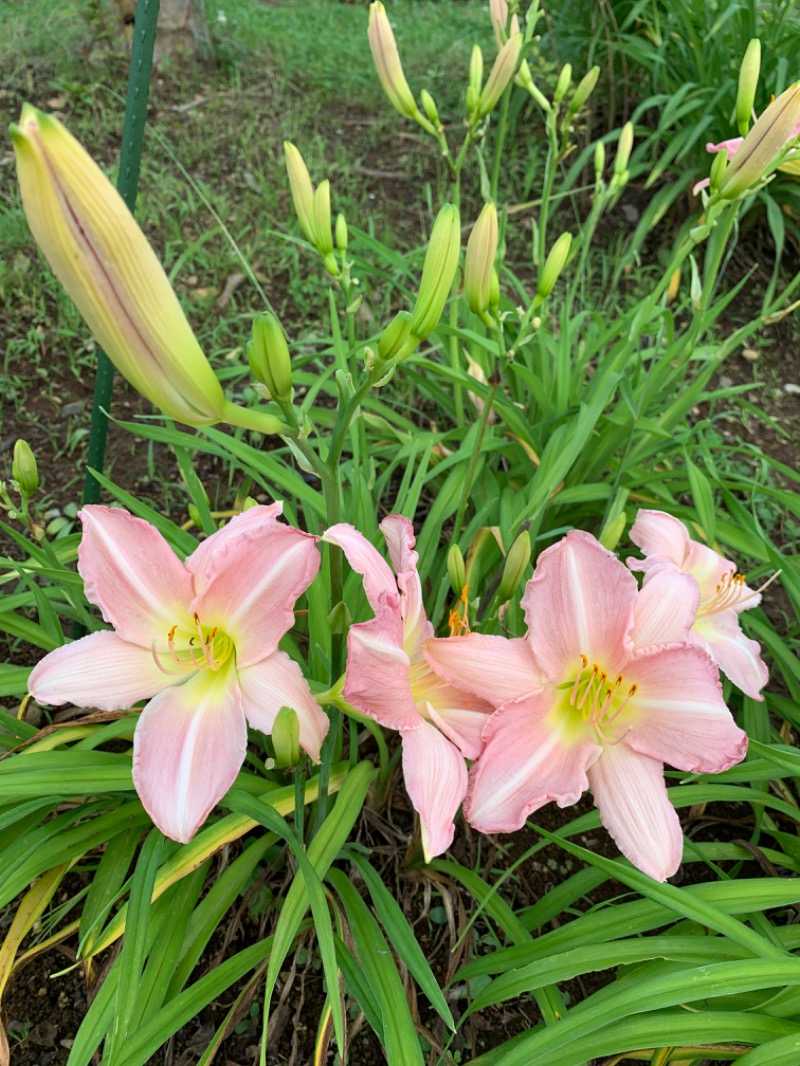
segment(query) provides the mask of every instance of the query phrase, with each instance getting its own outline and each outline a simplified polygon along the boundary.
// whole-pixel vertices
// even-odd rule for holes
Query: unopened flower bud
[[[276,715],[272,726],[271,737],[275,755],[275,762],[278,767],[283,768],[296,765],[300,759],[300,731],[298,715],[294,709],[283,705]]]
[[[312,244],[316,244],[313,222],[314,212],[314,189],[307,168],[301,154],[294,144],[288,141],[284,141],[284,151],[287,171],[293,204],[303,233]]]
[[[628,165],[633,145],[634,135],[633,126],[631,122],[627,122],[623,127],[618,141],[618,145],[613,168],[615,178],[620,184],[624,184],[624,176],[627,172]]]
[[[222,388],[200,347],[156,255],[116,189],[80,145],[57,120],[25,104],[19,124],[11,127],[23,204],[31,230],[53,270],[114,365],[139,392],[171,417],[195,427],[223,421],[238,425],[259,423],[264,432],[275,432],[280,424],[226,401]]]
[[[542,269],[537,289],[537,299],[539,303],[550,295],[565,264],[569,254],[572,238],[571,233],[563,233],[555,243],[548,254],[544,265]]]
[[[690,289],[690,296],[693,307],[699,312],[703,310],[702,294],[703,288],[697,265],[694,256],[690,256],[690,270],[691,274]]]
[[[782,150],[794,134],[800,118],[800,83],[794,83],[767,107],[744,138],[738,150],[728,166],[724,181],[719,191],[719,197],[729,200],[737,199],[751,187],[770,175]]]
[[[247,350],[248,361],[254,378],[264,384],[274,400],[285,403],[291,398],[292,380],[291,358],[284,334],[279,322],[272,313],[265,313],[254,319],[252,341]]]
[[[736,104],[736,116],[739,133],[743,136],[747,133],[750,123],[760,73],[761,53],[761,44],[759,38],[752,38],[748,45],[740,68]]]
[[[603,528],[598,539],[602,546],[609,551],[615,551],[624,530],[626,523],[626,516],[624,511],[610,520]]]
[[[327,621],[330,632],[335,635],[343,635],[347,633],[351,623],[351,618],[349,610],[346,604],[342,601],[338,602],[329,614]]]
[[[597,83],[600,72],[600,67],[596,65],[584,76],[575,91],[569,105],[569,112],[573,114],[577,114],[587,101]]]
[[[500,602],[504,603],[513,596],[523,579],[531,558],[531,545],[529,532],[525,529],[515,540],[507,554],[497,595]]]
[[[335,238],[337,250],[343,255],[346,253],[348,244],[348,230],[346,220],[344,214],[338,213],[335,226]]]
[[[469,85],[478,96],[480,96],[483,80],[483,71],[484,67],[483,58],[483,54],[478,44],[473,46],[470,63],[469,74]]]
[[[726,149],[721,149],[714,157],[710,171],[709,186],[712,193],[717,190],[722,186],[728,166],[728,153]]]
[[[605,166],[605,148],[603,142],[597,142],[594,154],[594,165],[595,181],[597,185],[601,182]]]
[[[448,551],[446,561],[447,569],[451,587],[454,594],[460,596],[466,584],[466,573],[464,557],[458,544],[452,543]]]
[[[479,94],[475,90],[471,85],[468,85],[466,92],[466,108],[467,114],[470,120],[474,120],[477,115],[480,98]]]
[[[423,89],[421,92],[420,97],[425,114],[436,129],[440,129],[441,123],[437,107],[433,98],[427,90]]]
[[[404,75],[394,35],[383,4],[377,0],[370,5],[368,30],[369,42],[379,79],[388,99],[393,107],[406,118],[415,119],[419,113],[418,108]]]
[[[12,478],[17,484],[20,494],[25,497],[32,497],[36,492],[39,485],[39,478],[36,460],[30,445],[24,439],[18,439],[14,446],[12,466]]]
[[[460,254],[460,219],[458,210],[454,205],[446,204],[440,211],[434,224],[424,262],[418,296],[412,312],[411,332],[419,340],[423,340],[436,328],[453,284]]]
[[[492,310],[494,310],[499,306],[500,298],[500,289],[499,276],[497,271],[494,267],[491,274],[489,303]]]
[[[507,0],[489,0],[490,17],[498,49],[505,43],[509,35],[509,12]],[[511,19],[510,34],[518,33],[520,29],[518,16],[514,14]]]
[[[571,64],[566,63],[559,74],[553,96],[553,99],[556,104],[560,103],[568,90],[572,80],[572,71]]]
[[[315,245],[323,258],[333,252],[333,242],[331,228],[330,185],[329,180],[323,180],[315,191],[313,201],[313,230],[315,238]]]
[[[481,118],[490,113],[499,100],[515,73],[521,50],[523,40],[521,32],[512,35],[500,50],[491,70],[478,102],[478,113]]]
[[[467,246],[464,273],[464,289],[470,309],[477,315],[482,317],[487,314],[490,307],[492,274],[498,245],[498,227],[497,212],[495,204],[491,203],[484,206],[471,232]]]
[[[378,361],[382,363],[401,354],[409,343],[412,317],[410,312],[402,309],[384,329],[379,339],[378,346]],[[416,344],[412,341],[407,354],[411,354]]]

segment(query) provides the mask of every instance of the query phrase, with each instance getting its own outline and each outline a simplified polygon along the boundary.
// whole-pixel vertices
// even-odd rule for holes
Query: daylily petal
[[[626,672],[639,686],[635,698],[636,716],[630,720],[621,740],[637,752],[682,770],[698,773],[714,773],[722,771],[744,758],[748,737],[735,724],[723,700],[715,666],[705,652],[692,645],[671,645],[639,652],[631,661]]]
[[[604,750],[587,734],[566,742],[567,719],[552,724],[547,720],[553,702],[550,692],[530,695],[503,705],[489,719],[483,733],[484,751],[470,771],[470,784],[464,807],[465,818],[479,831],[487,833],[510,832],[520,828],[531,813],[553,799],[562,807],[575,803],[589,786],[586,771]]]
[[[205,588],[209,579],[207,568],[211,563],[214,553],[224,546],[233,544],[243,534],[253,529],[263,528],[265,524],[274,524],[282,513],[283,503],[279,501],[269,505],[258,505],[232,517],[221,529],[206,538],[186,559],[186,567],[194,577],[195,594],[200,594]]]
[[[590,662],[599,662],[611,676],[620,671],[633,648],[629,637],[638,590],[637,581],[620,561],[588,533],[575,530],[542,553],[521,602],[530,629],[528,636],[537,664],[550,681],[559,683],[574,670],[580,655],[585,655]]]
[[[191,616],[186,609],[193,596],[191,577],[174,552],[155,527],[124,510],[89,504],[79,512],[83,527],[83,535],[78,551],[78,569],[84,579],[87,598],[101,608],[105,620],[112,624],[121,638],[149,649],[154,639],[164,643],[171,627],[177,622],[191,626]]]
[[[167,675],[157,667],[150,650],[123,640],[112,631],[94,633],[52,651],[35,666],[29,677],[29,690],[38,702],[53,705],[68,703],[106,710],[126,709],[141,699],[148,699],[180,680]]]
[[[696,615],[700,600],[699,586],[693,577],[671,568],[654,572],[637,597],[634,610],[634,625],[630,635],[636,648],[644,648],[652,645],[686,641]]]
[[[243,701],[244,712],[250,725],[266,734],[271,734],[275,717],[284,705],[294,709],[298,717],[300,732],[300,744],[314,762],[319,762],[321,746],[329,727],[329,720],[315,700],[299,665],[280,649],[264,660],[238,672],[238,679]]]
[[[397,593],[397,585],[395,577],[389,565],[377,549],[359,532],[351,524],[339,523],[329,528],[323,535],[321,539],[342,549],[352,569],[364,577],[364,592],[373,611],[377,612],[382,594]]]
[[[495,707],[541,688],[545,681],[540,672],[527,640],[523,638],[506,638],[501,636],[472,633],[464,636],[429,639],[424,646],[425,658],[434,671],[455,687],[475,694]]]
[[[729,159],[733,157],[739,149],[743,141],[743,137],[737,137],[722,141],[716,144],[712,142],[707,142],[705,146],[707,152],[712,153],[716,153],[722,150],[726,150],[728,154]]]
[[[380,523],[380,528],[386,540],[391,561],[397,576],[397,585],[403,595],[401,603],[404,622],[404,647],[412,662],[420,658],[423,641],[434,634],[433,627],[426,617],[419,576],[417,571],[418,553],[414,551],[415,539],[411,521],[400,515],[390,515]]]
[[[320,565],[320,557],[315,538],[291,527],[271,521],[258,524],[254,521],[244,531],[220,538],[212,554],[205,554],[200,558],[197,580],[203,583],[190,607],[190,613],[197,613],[202,622],[219,626],[235,643],[237,668],[244,669],[269,656],[277,647],[279,641],[294,622],[294,603],[315,577]],[[186,567],[192,571],[195,564],[190,557]]]
[[[631,539],[645,553],[645,560],[628,559],[628,565],[631,569],[644,572],[649,576],[650,572],[667,562],[671,562],[683,572],[690,574],[699,582],[701,601],[713,595],[717,586],[724,576],[735,571],[735,566],[716,551],[690,538],[689,532],[683,523],[673,516],[661,511],[640,510],[629,534]]]
[[[194,675],[186,684],[168,689],[150,701],[141,715],[134,734],[133,779],[137,791],[148,814],[164,834],[182,843],[189,841],[215,805],[232,785],[245,758],[247,734],[241,695],[233,668],[227,668],[215,674],[205,670]]]
[[[750,697],[761,700],[760,690],[766,685],[769,677],[768,669],[760,654],[761,649],[759,643],[745,635],[734,610],[726,610],[713,614],[699,617],[688,639],[705,649],[723,672],[735,685]]]
[[[403,773],[407,791],[420,817],[423,849],[426,862],[446,851],[452,842],[455,830],[454,818],[467,790],[467,769],[463,758],[455,747],[431,724],[422,720],[418,728],[403,733],[402,750]]]
[[[454,702],[458,698],[459,690],[446,686],[453,694],[449,699],[450,706],[436,705],[426,701],[422,706],[430,720],[458,749],[465,758],[472,760],[477,759],[483,749],[482,734],[489,716],[493,711],[492,706],[468,694],[461,694],[462,706]],[[467,709],[472,700],[478,709]]]
[[[658,881],[664,881],[678,870],[682,856],[682,833],[678,816],[668,800],[661,762],[634,752],[623,743],[605,748],[602,756],[588,771],[592,792],[603,823],[624,855],[638,868]]]
[[[373,620],[351,626],[348,636],[348,651],[344,698],[361,712],[373,718],[382,725],[395,729],[413,729],[418,727],[421,720],[412,695],[408,657],[403,649],[403,624],[399,607],[399,595],[396,591],[389,596],[383,596]]]

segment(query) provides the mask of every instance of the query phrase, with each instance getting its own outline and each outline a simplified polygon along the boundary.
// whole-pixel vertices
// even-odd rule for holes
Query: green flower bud
[[[39,478],[36,460],[32,450],[27,442],[22,439],[18,439],[14,446],[12,466],[12,478],[17,484],[20,494],[25,497],[30,497],[35,494],[39,486]]]
[[[611,519],[603,529],[598,539],[602,546],[611,552],[615,551],[624,530],[626,523],[626,516],[624,511]]]
[[[465,292],[470,309],[480,317],[486,315],[490,306],[492,275],[498,242],[498,227],[497,212],[495,204],[491,203],[484,206],[472,230],[467,245],[464,274],[464,284]]]
[[[466,578],[466,571],[464,557],[457,543],[452,543],[447,554],[447,569],[451,587],[454,594],[460,596],[467,583]]]
[[[479,97],[483,82],[483,73],[484,65],[482,51],[476,43],[473,47],[470,64],[469,73],[469,85]]]
[[[553,99],[556,104],[560,103],[563,99],[572,81],[572,71],[571,64],[567,63],[562,69],[559,75],[554,92]]]
[[[424,111],[427,117],[437,130],[441,125],[439,114],[434,99],[427,90],[422,89],[420,96]]]
[[[275,756],[275,762],[278,767],[290,767],[296,765],[300,759],[300,744],[299,739],[300,731],[298,715],[294,709],[283,705],[275,717],[272,728],[271,735]]]
[[[512,35],[500,50],[481,93],[478,103],[478,111],[479,117],[483,117],[491,112],[515,74],[523,42],[522,33]]]
[[[265,385],[273,399],[284,404],[291,399],[292,377],[291,358],[283,331],[276,317],[270,313],[265,313],[254,319],[252,341],[247,350],[248,361],[254,378]]]
[[[800,83],[794,83],[768,106],[747,134],[738,150],[728,166],[724,181],[719,191],[719,197],[734,201],[773,172],[783,148],[792,138],[800,116]]]
[[[341,212],[337,216],[335,227],[335,240],[337,249],[342,256],[346,253],[348,244],[348,230],[345,217]]]
[[[312,244],[316,244],[313,222],[314,212],[314,191],[307,168],[300,152],[290,141],[284,141],[284,151],[293,205],[304,234]]]
[[[690,256],[690,269],[691,273],[690,290],[691,301],[695,310],[700,311],[703,309],[702,296],[703,287],[698,268],[694,256]]]
[[[458,210],[454,205],[446,204],[440,211],[434,223],[423,267],[418,296],[412,312],[411,331],[418,340],[423,340],[436,328],[453,285],[460,253],[460,219]]]
[[[597,142],[594,155],[594,165],[595,181],[597,185],[601,182],[605,165],[605,148],[603,142]]]
[[[600,71],[600,67],[596,65],[584,76],[575,91],[569,105],[569,112],[573,114],[577,114],[587,101],[597,83]]]
[[[498,591],[498,600],[503,603],[510,599],[521,583],[531,558],[531,545],[529,532],[525,529],[515,540],[507,554]]]
[[[572,238],[571,234],[563,233],[555,243],[548,254],[541,273],[537,289],[537,299],[539,303],[550,295],[565,264],[569,254]]]
[[[759,38],[752,38],[748,45],[740,68],[736,106],[736,116],[739,133],[743,136],[747,133],[750,123],[760,71],[761,55],[761,44]]]
[[[410,339],[412,318],[411,313],[405,310],[401,310],[384,329],[380,336],[378,344],[378,361],[382,363],[399,355],[403,352],[404,356],[411,353],[416,345],[412,340],[407,353],[403,350],[409,343]]]
[[[328,625],[332,634],[343,635],[347,633],[351,623],[351,617],[347,605],[341,601],[335,605],[328,617]]]
[[[499,276],[497,270],[493,268],[491,273],[490,288],[490,295],[489,300],[490,308],[494,310],[499,306],[500,298],[500,291]]]
[[[324,258],[333,252],[333,242],[331,230],[330,185],[329,180],[323,180],[315,191],[313,201],[313,229],[316,247]]]
[[[728,166],[728,153],[726,149],[722,149],[715,154],[710,171],[710,189],[712,193],[717,190],[722,186]]]
[[[614,163],[614,176],[619,184],[624,184],[625,176],[628,166],[633,145],[634,135],[633,126],[631,122],[627,122],[623,127],[619,137],[617,151]]]
[[[474,120],[477,114],[480,98],[478,94],[470,84],[466,91],[466,106],[467,114],[470,120]]]

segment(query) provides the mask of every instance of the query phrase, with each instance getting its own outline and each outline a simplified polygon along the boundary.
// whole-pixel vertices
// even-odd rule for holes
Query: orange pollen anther
[[[450,636],[467,635],[471,632],[468,616],[469,606],[467,596],[469,585],[465,584],[462,589],[459,602],[461,606],[455,608],[450,611],[448,620],[450,631]]]
[[[780,575],[779,570],[756,590],[747,589],[745,576],[734,571],[730,571],[723,576],[716,586],[714,593],[701,603],[698,612],[698,616],[713,614],[724,610],[733,608],[741,610],[748,600],[754,600]]]
[[[635,683],[630,684],[625,694],[625,677],[619,673],[613,682],[609,682],[608,674],[595,662],[588,671],[588,658],[581,653],[581,668],[575,678],[569,698],[570,705],[580,711],[586,723],[594,728],[599,733],[614,722],[622,714],[629,702],[636,694],[638,687]]]

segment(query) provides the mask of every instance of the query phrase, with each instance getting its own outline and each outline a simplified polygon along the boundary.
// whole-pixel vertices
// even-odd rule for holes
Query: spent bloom
[[[158,827],[169,837],[186,843],[233,783],[245,757],[248,724],[268,734],[282,706],[292,707],[299,718],[301,746],[317,761],[329,721],[315,702],[299,666],[277,644],[293,623],[295,602],[317,574],[320,559],[314,538],[277,521],[282,504],[255,507],[233,518],[225,527],[206,539],[182,563],[159,532],[151,525],[120,509],[89,505],[80,512],[84,530],[77,561],[88,596],[115,630],[96,632],[49,653],[31,672],[28,688],[37,700],[49,704],[75,703],[110,710],[125,708],[140,700],[148,700],[135,726],[133,753],[133,782],[144,806]]]
[[[632,570],[643,571],[645,586],[660,571],[688,574],[696,584],[700,596],[697,613],[687,639],[705,650],[729,679],[750,697],[761,700],[760,691],[768,681],[768,670],[760,655],[760,645],[742,632],[738,617],[739,612],[758,605],[761,599],[760,592],[748,587],[743,576],[737,573],[735,564],[711,548],[691,539],[683,523],[669,514],[653,510],[640,510],[630,532],[630,538],[644,553],[644,560],[628,559],[628,565]]]
[[[348,661],[343,697],[351,705],[384,726],[401,731],[402,759],[406,788],[421,821],[423,850],[427,861],[445,851],[453,841],[454,818],[467,790],[466,759],[476,759],[481,747],[481,732],[492,706],[446,682],[427,664],[422,650],[434,632],[424,610],[411,521],[399,515],[391,515],[381,523],[394,571],[364,536],[345,522],[332,526],[322,539],[343,549],[352,569],[363,575],[365,593],[376,617],[351,627],[348,636]]]
[[[483,731],[484,750],[472,768],[463,812],[474,828],[487,833],[516,831],[531,813],[553,799],[561,808],[575,802],[590,787],[604,824],[630,862],[660,881],[675,873],[682,857],[681,824],[667,797],[662,764],[697,773],[719,772],[744,758],[747,740],[724,705],[716,668],[706,652],[686,640],[699,601],[696,584],[681,573],[659,572],[641,591],[625,566],[586,532],[574,531],[543,553],[521,601],[529,628],[526,637],[513,639],[472,633],[457,640],[429,640],[424,651],[428,662],[441,676],[497,706]]]
[[[69,294],[94,335],[117,368],[139,392],[168,415],[193,426],[225,421],[273,433],[280,429],[280,422],[270,416],[252,412],[226,401],[221,387],[196,339],[156,255],[116,189],[93,160],[57,119],[24,105],[19,124],[11,127],[23,205],[31,230],[52,269]]]

